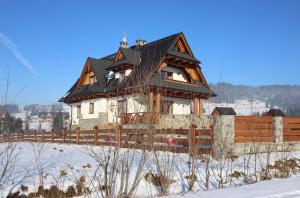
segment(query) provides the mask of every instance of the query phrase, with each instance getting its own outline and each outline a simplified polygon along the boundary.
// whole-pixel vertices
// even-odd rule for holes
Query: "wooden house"
[[[135,44],[129,47],[124,35],[116,52],[102,58],[87,58],[79,78],[64,96],[59,100],[71,106],[71,122],[73,127],[79,127],[83,129],[90,129],[96,125],[100,127],[104,127],[111,124],[126,124],[149,123],[155,123],[159,122],[160,115],[195,114],[203,114],[203,101],[211,97],[216,95],[209,87],[200,67],[200,62],[194,55],[183,33],[182,32],[148,43],[143,40],[137,40]]]

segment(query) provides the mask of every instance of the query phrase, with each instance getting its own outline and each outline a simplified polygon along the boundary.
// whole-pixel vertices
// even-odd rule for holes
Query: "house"
[[[213,111],[211,115],[216,116],[231,115],[237,115],[234,109],[230,107],[216,107]]]
[[[158,123],[162,116],[167,115],[187,115],[194,114],[199,115],[203,114],[203,101],[211,97],[216,95],[209,87],[201,70],[200,62],[194,55],[183,33],[182,32],[148,43],[143,40],[136,40],[136,44],[129,47],[127,43],[126,35],[123,36],[120,46],[114,53],[99,59],[88,57],[79,78],[64,96],[59,100],[71,106],[71,121],[73,129],[78,126],[82,129],[91,129],[95,126],[102,127],[121,124],[133,124]]]
[[[276,117],[276,116],[280,117],[284,117],[286,115],[279,109],[271,109],[264,115],[269,116],[271,116]]]

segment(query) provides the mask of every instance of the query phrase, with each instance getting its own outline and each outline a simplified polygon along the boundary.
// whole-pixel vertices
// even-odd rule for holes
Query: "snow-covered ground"
[[[261,154],[256,156],[256,167],[254,155],[241,156],[237,159],[225,161],[211,160],[209,164],[209,190],[205,188],[206,168],[207,158],[199,158],[196,170],[197,180],[194,187],[194,192],[187,192],[188,186],[186,177],[190,174],[191,163],[187,154],[176,154],[159,152],[158,157],[162,165],[168,165],[170,169],[170,177],[175,181],[169,188],[168,197],[172,198],[184,196],[185,197],[290,197],[300,197],[300,175],[295,175],[286,179],[274,179],[267,181],[259,181],[258,183],[245,185],[252,182],[256,179],[260,180],[260,172],[266,165],[267,154]],[[47,143],[43,144],[17,143],[15,148],[18,153],[16,158],[17,162],[14,172],[10,178],[11,182],[8,184],[6,189],[0,192],[0,197],[4,197],[13,186],[13,191],[19,190],[21,183],[29,187],[28,192],[36,191],[38,186],[40,185],[41,179],[38,174],[38,166],[42,169],[43,180],[44,186],[48,188],[52,185],[57,185],[61,190],[66,190],[68,186],[76,184],[76,182],[81,175],[86,176],[86,183],[92,191],[92,197],[101,197],[96,191],[92,183],[95,183],[95,177],[100,178],[102,173],[98,171],[99,160],[98,162],[91,155],[91,148],[97,152],[103,149],[109,149],[109,147],[99,147],[83,145],[73,145],[53,144]],[[151,197],[159,195],[156,188],[142,177],[135,193],[135,197]],[[155,165],[155,159],[153,153],[147,152],[146,163],[143,168],[144,174],[150,171],[156,172]],[[300,152],[289,153],[283,152],[281,153],[273,153],[270,160],[271,164],[278,159],[296,157],[300,157]],[[139,160],[143,152],[137,149],[135,159],[132,166],[133,174],[130,178],[134,179],[134,173],[137,169]],[[227,176],[234,171],[245,171],[245,167],[247,174],[244,178],[237,178]],[[220,170],[223,167],[224,188],[218,189]],[[4,148],[5,144],[0,144],[0,150]],[[40,159],[36,160],[35,156],[37,156],[40,152]],[[126,149],[122,149],[121,152],[126,155]],[[115,174],[119,174],[123,171],[119,170]],[[120,179],[118,176],[116,184]],[[257,171],[255,175],[255,166]],[[36,162],[39,161],[40,166]],[[117,183],[116,188],[119,187]]]
[[[186,193],[183,197],[196,198],[206,197],[213,198],[271,198],[300,198],[300,176],[298,175],[293,177],[282,179],[276,179],[265,181],[263,181],[253,184],[246,185],[238,187],[231,187],[206,191],[202,191]],[[178,198],[182,197],[182,195],[169,195],[168,198]]]

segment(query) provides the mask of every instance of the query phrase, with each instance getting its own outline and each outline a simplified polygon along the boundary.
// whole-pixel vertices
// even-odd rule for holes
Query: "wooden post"
[[[194,113],[194,114],[198,114],[198,109],[199,111],[198,104],[198,99],[196,97],[193,99]]]
[[[42,142],[44,142],[44,131],[42,131]]]
[[[95,126],[94,129],[94,144],[97,145],[98,143],[98,134],[99,130],[98,132],[98,126]]]
[[[80,129],[81,128],[77,127],[76,132],[76,143],[79,144],[80,142]]]
[[[122,132],[123,130],[122,125],[119,125],[118,132],[118,148],[121,148],[122,146]]]
[[[203,115],[204,111],[204,106],[203,102],[204,102],[203,98],[199,98],[199,114],[202,115]]]
[[[189,134],[189,150],[192,155],[193,155],[197,154],[195,153],[196,149],[196,146],[195,141],[196,143],[195,139],[196,141],[195,136],[196,126],[193,124],[190,129]]]
[[[36,130],[34,132],[34,142],[38,141],[37,140],[37,137]]]
[[[63,145],[65,143],[66,135],[66,130],[64,129],[62,129],[63,139]]]
[[[153,112],[153,93],[154,92],[150,91],[149,96],[149,112]]]
[[[160,115],[161,103],[161,97],[160,92],[157,92],[156,99],[156,110],[155,119],[155,123],[159,122],[158,121],[159,115]]]
[[[54,139],[54,129],[51,129],[51,143],[53,143]]]

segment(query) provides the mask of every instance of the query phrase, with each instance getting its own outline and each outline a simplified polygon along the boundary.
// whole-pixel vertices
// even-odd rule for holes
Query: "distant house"
[[[271,116],[276,117],[276,116],[280,117],[284,117],[286,115],[279,109],[271,109],[264,115],[269,116]]]
[[[97,125],[101,127],[111,124],[120,124],[143,123],[146,121],[157,122],[161,115],[196,114],[203,114],[203,101],[211,97],[216,95],[209,87],[201,70],[200,62],[194,55],[183,33],[179,33],[148,43],[143,40],[137,40],[135,45],[128,47],[127,45],[126,36],[124,36],[116,52],[102,58],[88,58],[78,79],[66,94],[59,100],[71,106],[71,120],[73,127],[79,127],[82,129],[90,129]]]
[[[230,107],[216,107],[212,113],[211,115],[215,116],[230,115],[236,115],[236,113],[234,109]]]

